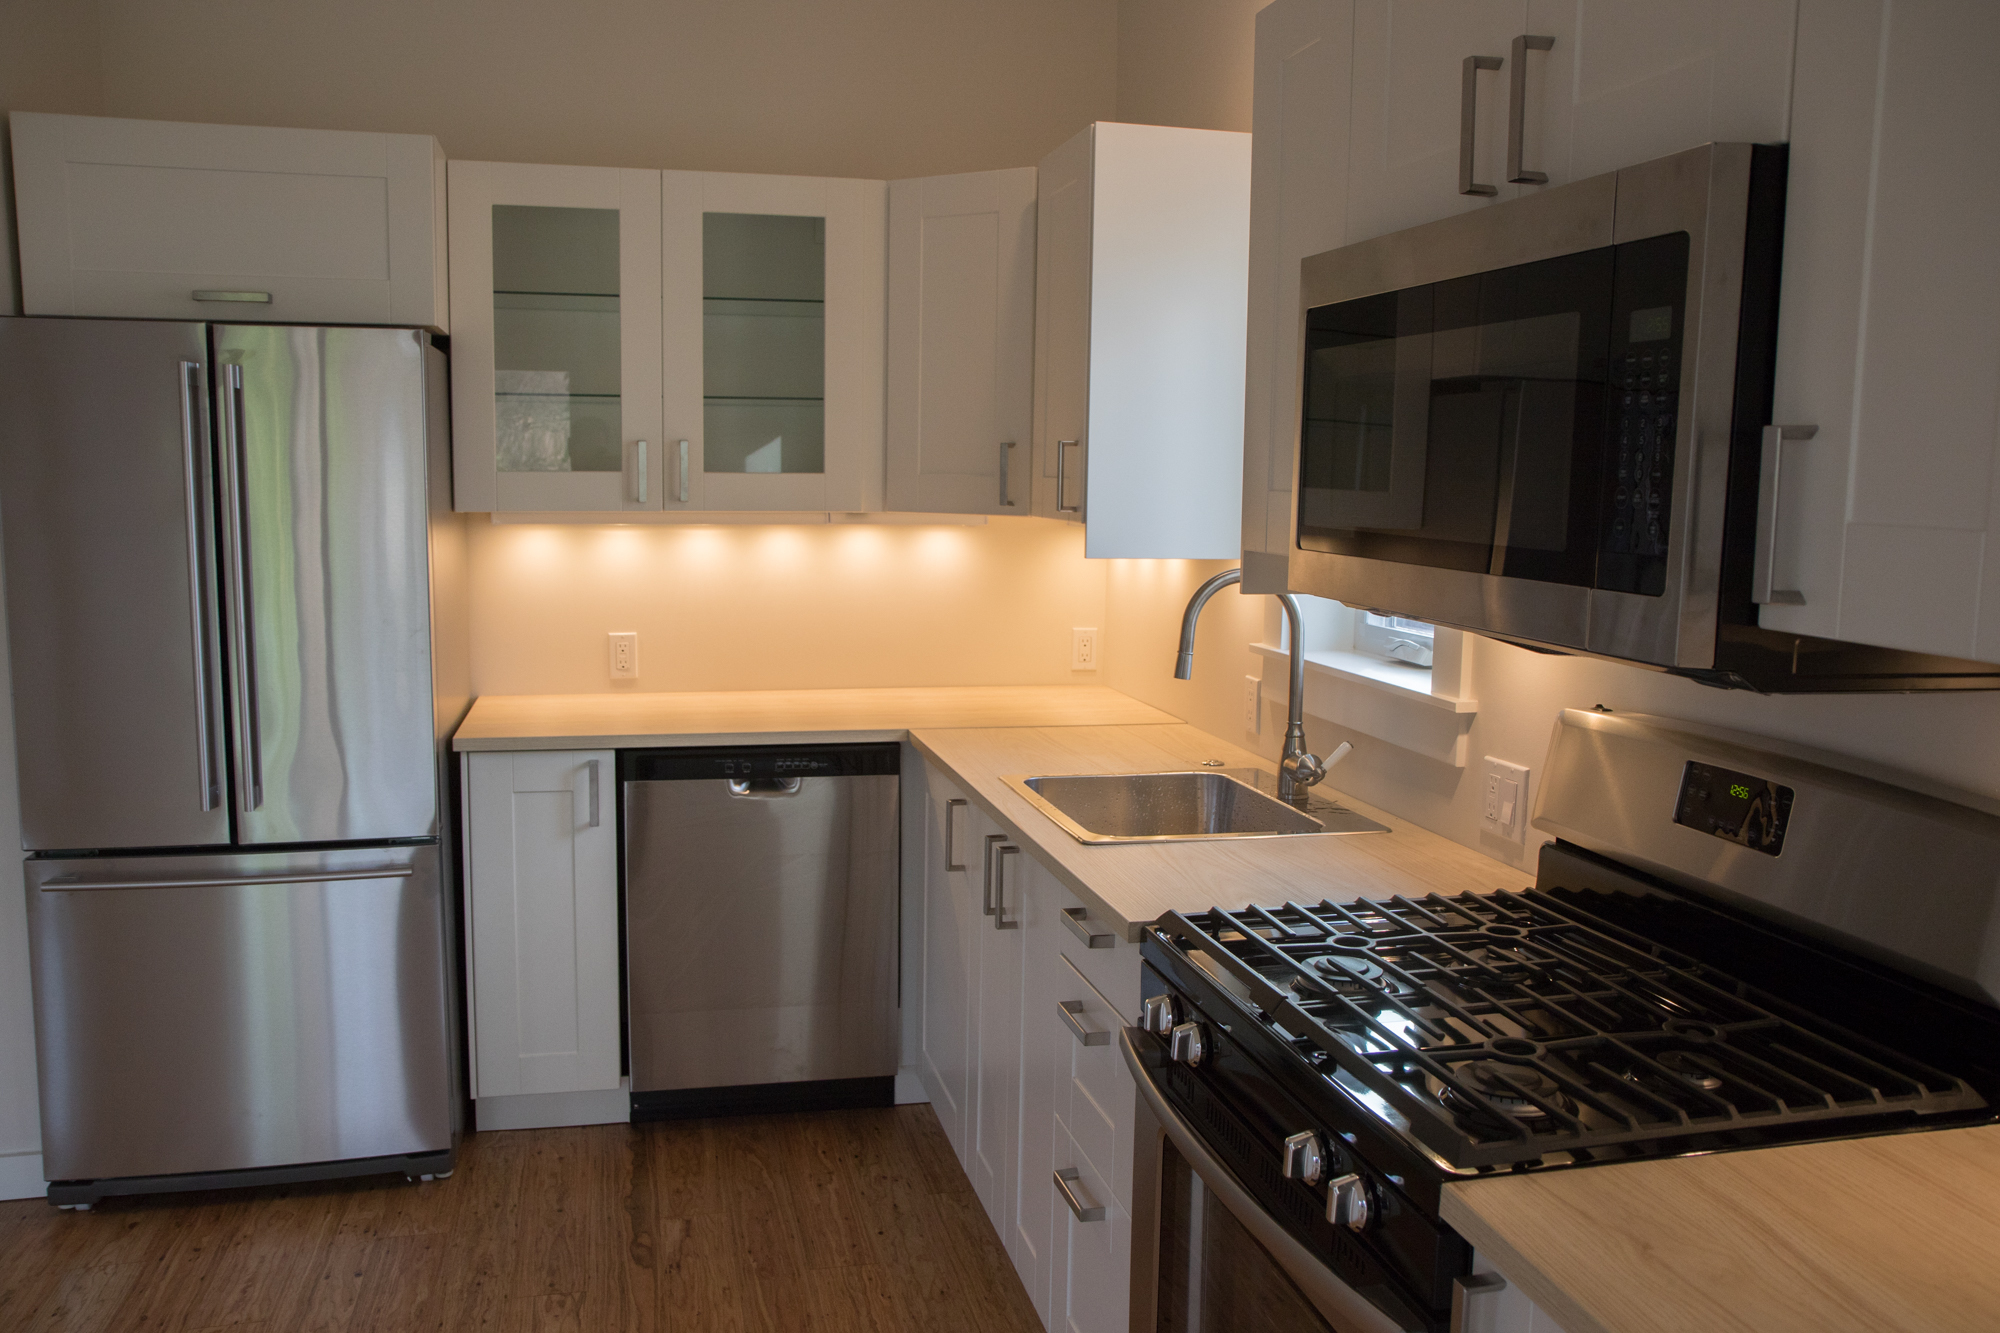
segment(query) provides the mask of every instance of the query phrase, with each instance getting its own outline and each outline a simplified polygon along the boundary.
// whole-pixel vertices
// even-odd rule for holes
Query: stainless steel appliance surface
[[[1559,838],[1543,849],[1536,885],[1517,891],[1285,904],[1163,916],[1142,940],[1142,1024],[1123,1034],[1127,1061],[1159,1131],[1158,1327],[1171,1328],[1207,1272],[1185,1236],[1202,1208],[1231,1214],[1219,1233],[1254,1246],[1331,1328],[1454,1330],[1478,1308],[1519,1300],[1438,1216],[1443,1185],[1486,1173],[1607,1166],[1626,1160],[1983,1123],[2000,1119],[2000,1008],[1995,1008],[1989,922],[2000,895],[2000,814],[1987,801],[1786,744],[1657,719],[1573,710],[1561,715],[1535,823]],[[1224,1305],[1201,1328],[1261,1328]]]
[[[0,487],[45,1141],[51,1200],[85,1206],[101,1195],[398,1169],[429,1176],[450,1169],[457,1113],[449,903],[456,870],[440,812],[448,810],[445,741],[470,702],[462,650],[462,523],[450,510],[444,355],[422,331],[53,319],[0,319]]]
[[[1785,147],[1716,143],[1312,256],[1301,265],[1302,384],[1290,557],[1249,562],[1245,590],[1304,592],[1529,644],[1640,663],[1716,684],[1774,691],[2000,688],[2000,668],[1761,630],[1757,605],[1798,596],[1768,587],[1779,426],[1770,423],[1787,160]]]
[[[626,879],[626,959],[634,1119],[765,1109],[891,1104],[898,1057],[899,746],[878,744],[625,751],[620,756]]]
[[[1389,831],[1386,826],[1321,797],[1308,794],[1300,806],[1259,789],[1259,783],[1275,787],[1275,780],[1258,770],[1239,770],[1060,775],[1011,775],[1002,779],[1059,827],[1082,843],[1097,844],[1285,836],[1336,835]]]

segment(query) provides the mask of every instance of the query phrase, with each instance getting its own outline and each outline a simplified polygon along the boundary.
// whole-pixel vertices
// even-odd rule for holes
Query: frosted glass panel
[[[623,466],[619,265],[619,215],[616,210],[495,205],[493,213],[495,386],[498,465],[501,472],[621,471]]]
[[[824,218],[774,215],[704,214],[704,469],[709,472],[824,472]]]

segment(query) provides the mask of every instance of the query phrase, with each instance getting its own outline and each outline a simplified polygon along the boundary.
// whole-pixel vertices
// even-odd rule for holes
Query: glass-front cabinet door
[[[476,511],[625,511],[661,509],[670,459],[662,437],[661,278],[661,172],[455,161],[449,165],[455,508]]]
[[[881,505],[886,185],[875,181],[668,171],[663,174],[663,338],[667,509],[806,511],[877,509]]]

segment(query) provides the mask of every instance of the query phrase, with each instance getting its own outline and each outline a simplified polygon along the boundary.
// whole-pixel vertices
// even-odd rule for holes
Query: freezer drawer
[[[894,1077],[898,1058],[897,981],[898,808],[897,747],[889,745],[774,750],[629,752],[622,757],[626,858],[627,964],[633,1092]],[[719,776],[723,764],[736,765],[737,778]]]
[[[434,1152],[451,1147],[451,1087],[437,846],[423,845],[284,854],[30,860],[26,866],[45,1173],[52,1181],[210,1172]]]

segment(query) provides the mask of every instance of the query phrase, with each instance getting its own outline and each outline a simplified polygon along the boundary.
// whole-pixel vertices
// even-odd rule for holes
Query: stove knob
[[[1370,1201],[1365,1183],[1358,1174],[1350,1173],[1338,1177],[1328,1182],[1328,1199],[1327,1220],[1337,1225],[1343,1224],[1359,1233],[1367,1227],[1371,1212]]]
[[[1164,1037],[1170,1033],[1176,1022],[1176,1001],[1170,993],[1146,998],[1142,1003],[1141,1026],[1143,1030]]]
[[[1318,1136],[1311,1130],[1288,1136],[1284,1141],[1282,1175],[1288,1179],[1297,1179],[1308,1185],[1315,1185],[1322,1179],[1324,1165],[1324,1152]]]
[[[1202,1028],[1199,1023],[1185,1022],[1172,1026],[1169,1035],[1169,1054],[1172,1059],[1191,1067],[1200,1065],[1206,1053]]]

